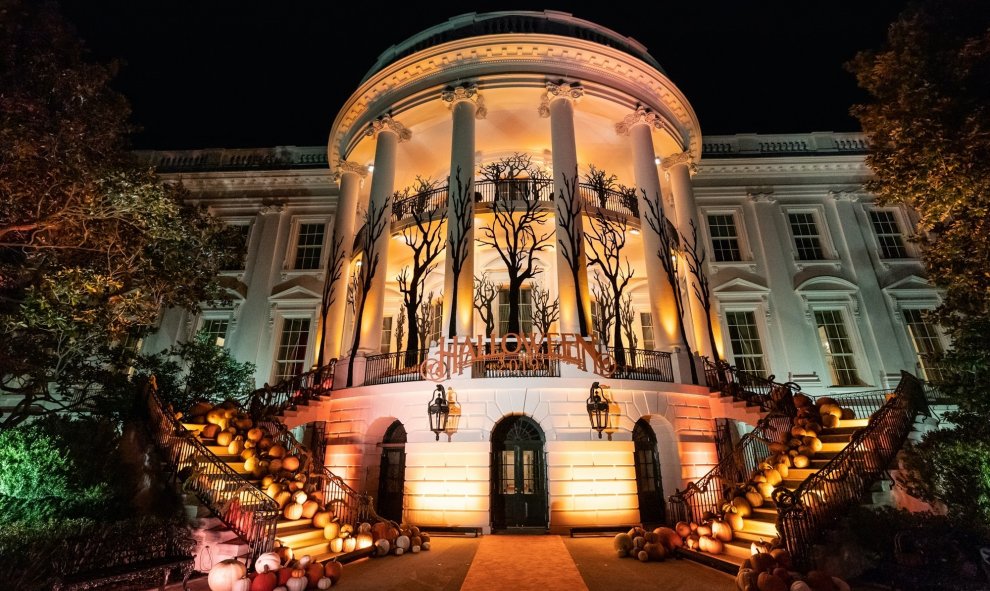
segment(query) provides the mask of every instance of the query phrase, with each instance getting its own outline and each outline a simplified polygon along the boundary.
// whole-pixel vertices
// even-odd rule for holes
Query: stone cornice
[[[387,113],[378,117],[370,122],[365,132],[365,136],[376,137],[380,133],[384,131],[389,131],[396,134],[399,142],[406,141],[412,138],[412,132]]]
[[[376,114],[387,110],[398,116],[411,104],[418,93],[431,91],[433,96],[445,87],[465,79],[477,80],[487,87],[486,78],[511,73],[521,76],[542,77],[538,84],[545,88],[546,72],[551,71],[565,77],[582,80],[586,90],[600,84],[600,97],[633,107],[638,103],[648,107],[664,119],[664,128],[685,148],[700,158],[701,150],[700,126],[688,101],[672,81],[651,65],[620,50],[590,41],[557,35],[512,33],[473,37],[435,45],[391,63],[365,81],[347,101],[335,120],[330,139],[331,158],[336,161],[355,146],[356,133],[360,133]]]
[[[459,102],[465,101],[473,103],[476,107],[475,114],[476,119],[484,119],[487,114],[487,109],[485,105],[484,98],[478,90],[477,85],[471,84],[469,85],[461,85],[454,87],[447,87],[441,93],[441,100],[448,104],[451,108]]]
[[[335,167],[333,177],[335,181],[339,181],[343,173],[350,172],[358,175],[363,178],[367,177],[368,171],[367,167],[359,164],[347,161],[340,161]]]
[[[698,172],[695,183],[706,179],[727,177],[743,179],[755,177],[793,177],[797,184],[802,180],[794,175],[808,176],[845,177],[855,176],[866,178],[872,175],[872,171],[866,166],[863,156],[805,156],[803,157],[788,157],[748,159],[703,159],[697,166]]]
[[[585,88],[578,82],[567,83],[562,80],[558,82],[546,81],[546,92],[541,95],[541,102],[538,108],[539,117],[546,118],[550,116],[550,103],[558,99],[569,100],[575,103],[585,94]]]

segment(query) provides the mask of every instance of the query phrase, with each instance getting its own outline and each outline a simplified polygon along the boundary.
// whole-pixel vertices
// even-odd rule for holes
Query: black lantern
[[[435,433],[437,442],[441,433],[446,431],[449,414],[449,406],[444,387],[438,383],[435,392],[435,398],[428,404],[428,413],[431,430]]]
[[[591,387],[589,396],[587,400],[587,410],[592,428],[598,432],[599,439],[602,439],[602,432],[608,428],[608,422],[609,402],[605,397],[602,388],[598,382],[594,382]],[[611,433],[608,438],[611,440]]]

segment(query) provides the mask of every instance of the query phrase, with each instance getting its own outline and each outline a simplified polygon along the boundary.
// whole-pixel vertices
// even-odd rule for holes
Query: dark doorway
[[[383,439],[380,466],[377,511],[382,517],[402,523],[405,459],[404,447],[407,440],[406,431],[400,421],[394,421],[387,430]]]
[[[544,436],[542,431],[536,422],[524,415],[504,418],[492,432],[492,524],[494,530],[509,530],[523,528],[547,528],[549,523]]]
[[[653,526],[665,523],[665,504],[662,487],[656,435],[646,419],[642,418],[636,422],[633,432],[634,452],[634,462],[641,521],[646,526]]]

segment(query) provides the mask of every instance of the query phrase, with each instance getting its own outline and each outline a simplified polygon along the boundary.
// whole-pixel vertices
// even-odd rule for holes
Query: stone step
[[[746,521],[757,521],[775,523],[778,514],[777,513],[776,508],[767,508],[765,504],[763,507],[753,509],[750,517],[746,518]]]
[[[321,556],[332,553],[329,548],[329,541],[325,539],[321,540],[323,541],[307,545],[291,546],[296,557],[300,557],[308,555],[314,560],[319,561]]]
[[[768,541],[777,536],[775,528],[772,534],[768,534],[765,532],[754,532],[748,531],[748,522],[747,524],[747,528],[734,532],[734,540],[744,541],[748,544],[752,542],[764,541]]]
[[[760,520],[744,519],[744,528],[739,532],[755,536],[766,538],[771,538],[777,535],[776,527],[774,522],[764,521]]]
[[[308,519],[288,520],[289,519],[280,518],[276,525],[276,531],[279,532],[290,530],[294,530],[303,527],[311,527],[312,520]]]
[[[849,434],[839,434],[823,432],[820,436],[820,440],[824,443],[828,442],[831,443],[835,443],[839,442],[843,443],[847,443],[851,440],[852,436]]]
[[[743,564],[745,558],[739,558],[726,553],[714,555],[682,547],[678,549],[678,556],[703,564],[734,576],[738,571],[739,567]]]
[[[724,544],[725,551],[719,558],[727,559],[736,564],[741,565],[743,561],[752,555],[750,546],[751,542],[744,540],[737,540],[735,539]]]
[[[788,471],[788,476],[787,480],[797,480],[802,481],[806,479],[810,476],[818,471],[818,469],[806,468],[802,469],[796,468],[790,468]]]
[[[315,544],[321,541],[326,541],[324,534],[322,529],[313,528],[312,526],[298,526],[279,531],[277,537],[283,544],[294,548],[298,546],[302,546]]]
[[[848,443],[848,441],[838,442],[824,442],[823,440],[821,452],[833,452],[833,454],[842,451]]]
[[[847,429],[856,430],[867,426],[869,422],[869,418],[862,418],[858,419],[840,419],[837,427],[832,430],[842,432],[842,430]]]

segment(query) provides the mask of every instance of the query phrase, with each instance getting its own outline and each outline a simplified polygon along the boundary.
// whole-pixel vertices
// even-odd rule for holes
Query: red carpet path
[[[529,536],[490,535],[482,537],[476,554],[460,591],[587,591],[587,587],[561,538],[553,535]]]

